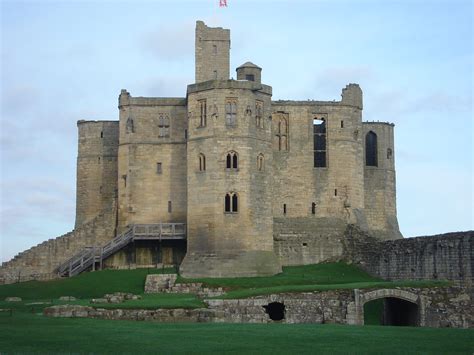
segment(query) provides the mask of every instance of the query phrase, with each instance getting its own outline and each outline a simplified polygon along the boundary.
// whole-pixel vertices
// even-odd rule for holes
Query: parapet
[[[186,106],[186,98],[174,97],[132,97],[128,91],[124,89],[122,89],[118,100],[119,104],[119,108],[132,105],[137,106]]]
[[[346,105],[353,106],[354,106],[362,110],[363,108],[363,94],[361,89],[358,84],[350,83],[343,89],[342,90],[342,95],[341,93],[342,98],[341,103]]]

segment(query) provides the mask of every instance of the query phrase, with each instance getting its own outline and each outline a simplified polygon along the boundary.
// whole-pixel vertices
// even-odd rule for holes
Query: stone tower
[[[273,222],[271,197],[273,163],[272,157],[271,102],[272,88],[260,83],[260,75],[247,78],[252,80],[229,80],[227,71],[229,54],[229,30],[218,28],[208,28],[198,20],[196,32],[196,83],[188,86],[187,101],[189,123],[187,150],[187,179],[188,193],[187,226],[188,230],[187,253],[181,265],[181,273],[187,277],[225,277],[272,275],[282,271],[273,249]],[[220,59],[212,59],[216,50],[214,43],[222,44],[223,48],[217,48],[217,52],[226,51]]]

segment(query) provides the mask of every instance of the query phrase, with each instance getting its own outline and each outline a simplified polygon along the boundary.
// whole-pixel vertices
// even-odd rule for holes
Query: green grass
[[[50,299],[58,298],[61,296],[73,296],[79,298],[98,298],[107,293],[111,293],[120,291],[140,294],[144,293],[144,287],[145,279],[147,274],[165,273],[174,273],[174,269],[137,269],[133,270],[107,270],[92,272],[86,272],[74,277],[48,281],[31,281],[0,286],[0,301],[9,296],[15,296],[20,297],[25,300]]]
[[[18,313],[11,317],[7,314],[0,313],[0,353],[92,353],[96,354],[139,353],[178,353],[297,354],[307,353],[348,354],[472,354],[474,350],[474,329],[443,329],[400,327],[323,325],[307,324],[235,324],[189,323],[171,324],[148,322],[50,318],[28,313]]]

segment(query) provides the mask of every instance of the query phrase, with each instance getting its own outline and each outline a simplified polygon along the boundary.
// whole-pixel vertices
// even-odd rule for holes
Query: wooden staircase
[[[161,223],[157,224],[138,224],[130,226],[128,229],[101,247],[96,246],[86,247],[72,257],[61,264],[56,270],[59,276],[74,276],[90,268],[94,270],[97,264],[101,269],[104,260],[135,240],[181,240],[186,239],[186,224],[182,223]]]

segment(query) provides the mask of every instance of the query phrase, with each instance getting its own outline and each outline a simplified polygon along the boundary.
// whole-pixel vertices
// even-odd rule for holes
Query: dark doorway
[[[277,302],[272,302],[265,306],[262,307],[264,307],[266,312],[269,316],[271,320],[278,321],[284,319],[285,313],[285,307],[283,303]]]
[[[379,299],[368,302],[364,305],[364,324],[369,325],[379,325],[402,326],[419,326],[419,308],[417,304],[398,298],[389,297],[387,298]]]

